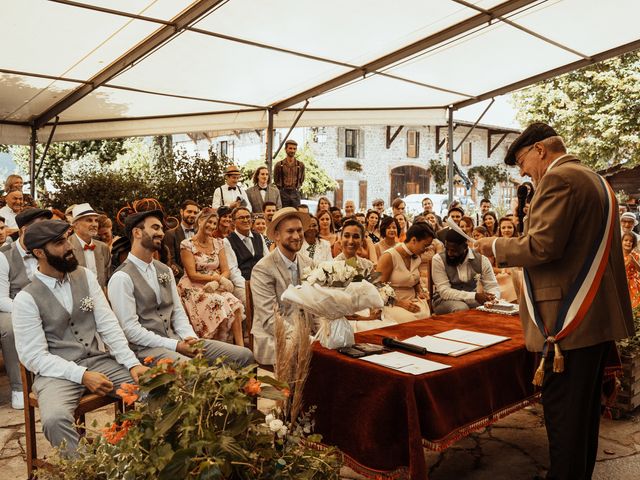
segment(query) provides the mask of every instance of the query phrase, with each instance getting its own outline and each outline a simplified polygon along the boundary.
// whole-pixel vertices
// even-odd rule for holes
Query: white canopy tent
[[[452,111],[613,56],[640,48],[640,3],[634,0],[407,0],[396,2],[380,0],[199,0],[50,0],[6,0],[2,5],[0,76],[0,143],[25,144],[40,142],[191,132],[267,128],[269,140],[274,127],[367,124],[445,124]]]

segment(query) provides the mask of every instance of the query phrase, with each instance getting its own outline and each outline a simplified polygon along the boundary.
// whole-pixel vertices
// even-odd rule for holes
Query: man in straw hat
[[[231,210],[241,206],[246,207],[251,212],[252,207],[247,196],[246,190],[239,184],[241,173],[240,169],[234,165],[229,165],[225,171],[225,184],[215,189],[213,196],[212,207],[216,209],[222,206],[228,206]]]
[[[505,164],[519,167],[521,174],[532,178],[537,190],[531,202],[524,236],[480,239],[475,246],[483,255],[493,255],[499,268],[523,266],[525,280],[520,301],[520,311],[527,349],[542,353],[542,360],[534,378],[534,384],[542,386],[542,401],[549,443],[550,461],[549,479],[591,479],[597,452],[602,379],[607,357],[615,346],[614,341],[633,334],[633,321],[622,253],[617,201],[605,180],[567,153],[562,139],[551,126],[541,123],[533,123],[515,140],[507,152]],[[576,215],[585,208],[589,208],[589,216]]]
[[[254,315],[252,331],[254,338],[254,355],[258,363],[272,365],[275,359],[274,325],[275,327],[274,308],[277,305],[285,321],[293,322],[296,308],[281,301],[281,296],[289,285],[300,285],[302,270],[313,265],[312,260],[297,254],[302,246],[304,238],[304,231],[308,226],[310,219],[309,215],[298,211],[292,207],[286,207],[277,211],[267,228],[268,237],[275,240],[277,247],[254,266],[251,276],[251,288],[254,306]]]
[[[137,382],[140,375],[147,370],[132,352],[120,327],[94,274],[87,269],[79,266],[67,237],[70,225],[60,220],[45,220],[30,225],[24,235],[25,246],[38,260],[38,270],[34,273],[32,282],[15,296],[13,312],[13,324],[16,337],[16,346],[20,360],[28,370],[36,374],[33,388],[38,397],[43,433],[53,446],[60,446],[66,441],[64,453],[74,455],[80,436],[74,426],[74,412],[82,395],[88,390],[94,394],[115,396],[115,391],[123,383]],[[108,348],[109,354],[99,349],[96,337],[98,333]]]
[[[69,241],[72,245],[74,254],[80,266],[86,267],[94,273],[97,277],[98,281],[102,288],[106,288],[107,283],[111,272],[111,253],[109,247],[104,243],[94,238],[98,235],[99,221],[99,214],[93,209],[89,203],[83,203],[74,206],[72,212],[72,222],[74,234],[70,236]]]
[[[636,236],[636,238],[640,240],[640,235],[634,232],[634,228],[638,225],[638,221],[634,213],[630,212],[624,212],[620,217],[621,230],[621,234],[630,233]]]
[[[294,157],[297,151],[297,141],[290,139],[285,142],[285,148],[286,158],[276,163],[274,167],[274,182],[280,192],[281,201],[283,207],[297,207],[301,201],[301,195],[300,190],[305,178],[305,165]]]

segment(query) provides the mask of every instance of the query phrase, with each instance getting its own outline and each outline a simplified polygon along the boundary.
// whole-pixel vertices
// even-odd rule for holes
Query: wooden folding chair
[[[39,408],[38,399],[32,389],[34,374],[30,372],[21,364],[20,367],[23,386],[25,423],[27,466],[28,479],[35,479],[34,470],[40,468],[51,468],[51,465],[46,461],[37,458],[37,447],[35,425],[35,408]],[[102,396],[95,394],[89,393],[82,396],[74,413],[76,423],[84,425],[86,413],[96,410],[108,405],[113,404],[116,415],[123,412],[123,404],[120,399],[107,396]],[[86,432],[83,428],[77,427],[78,431],[80,435],[84,436]]]

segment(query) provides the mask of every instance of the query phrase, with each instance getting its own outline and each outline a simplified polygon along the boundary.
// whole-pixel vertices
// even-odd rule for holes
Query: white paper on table
[[[415,336],[404,340],[404,342],[426,348],[429,353],[433,353],[457,357],[477,350],[483,347],[477,345],[471,345],[467,343],[458,342],[432,336],[423,336],[425,337]]]
[[[453,329],[451,330],[439,333],[433,336],[441,338],[466,343],[483,347],[487,347],[511,339],[508,337],[490,334],[459,329]]]
[[[388,353],[368,356],[360,358],[362,360],[409,374],[418,375],[448,368],[451,366],[395,351]]]

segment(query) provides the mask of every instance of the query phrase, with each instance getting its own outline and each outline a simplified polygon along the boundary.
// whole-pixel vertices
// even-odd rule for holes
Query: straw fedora
[[[224,174],[225,176],[230,175],[242,174],[241,173],[241,172],[237,166],[233,165],[229,165],[226,169]]]
[[[308,227],[310,222],[310,218],[309,214],[298,211],[295,207],[286,207],[282,208],[275,213],[272,219],[267,228],[267,232],[266,233],[268,238],[273,239],[274,237],[275,231],[279,223],[286,219],[293,217],[299,218],[302,222],[303,230],[306,230]]]
[[[92,208],[89,203],[81,203],[83,204],[78,204],[73,207],[72,212],[72,223],[75,223],[78,219],[89,216],[99,216],[99,213]]]

